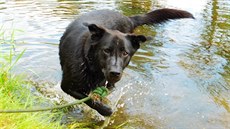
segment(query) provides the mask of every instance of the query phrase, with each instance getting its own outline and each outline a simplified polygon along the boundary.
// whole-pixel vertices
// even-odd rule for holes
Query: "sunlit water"
[[[196,0],[192,1],[182,0],[153,0],[155,1],[143,0],[124,1],[120,0],[112,1],[97,0],[67,1],[63,0],[55,1],[56,0],[18,1],[0,1],[0,24],[4,30],[14,30],[16,46],[14,51],[19,52],[26,49],[24,56],[19,62],[15,70],[18,73],[27,73],[34,81],[41,82],[49,82],[56,85],[61,79],[61,73],[58,56],[58,46],[59,40],[67,25],[80,14],[93,10],[100,9],[109,9],[116,10],[126,15],[138,14],[147,12],[153,9],[168,7],[187,10],[191,12],[196,18],[195,20],[191,19],[186,19],[171,21],[161,25],[138,27],[135,33],[139,33],[152,36],[153,40],[143,45],[133,58],[122,79],[117,85],[117,89],[124,87],[124,92],[119,102],[119,108],[112,118],[110,126],[119,125],[127,121],[123,128],[144,128],[148,129],[157,128],[196,129],[200,128],[215,129],[226,129],[230,128],[230,37],[230,1],[226,0]],[[1,45],[1,50],[8,50],[10,45]]]

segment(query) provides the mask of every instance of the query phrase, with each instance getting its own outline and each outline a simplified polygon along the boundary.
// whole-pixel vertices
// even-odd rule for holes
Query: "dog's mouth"
[[[121,79],[121,76],[116,77],[112,76],[108,76],[107,78],[106,76],[106,80],[110,83],[113,84],[117,82]]]

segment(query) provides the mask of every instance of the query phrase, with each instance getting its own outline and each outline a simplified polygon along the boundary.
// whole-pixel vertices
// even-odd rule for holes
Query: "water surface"
[[[120,0],[113,1],[95,0],[68,1],[70,0],[38,0],[34,1],[28,0],[12,0],[8,1],[0,1],[0,24],[4,30],[14,30],[15,35],[14,39],[16,44],[15,51],[19,52],[25,49],[27,50],[15,69],[15,72],[28,74],[31,79],[40,83],[44,82],[48,82],[54,85],[61,81],[61,73],[58,56],[58,46],[59,40],[65,29],[68,24],[79,15],[97,9],[110,9],[118,11],[126,15],[131,15],[145,13],[151,10],[166,7],[188,10],[197,18],[195,20],[187,19],[172,21],[159,25],[139,27],[135,31],[135,33],[148,35],[153,37],[153,40],[142,45],[140,49],[133,58],[122,79],[117,85],[117,89],[124,87],[124,92],[119,102],[118,111],[113,115],[110,126],[115,126],[127,122],[122,128],[141,128],[145,129],[160,128],[192,129],[196,128],[219,129],[226,129],[230,128],[230,37],[230,1],[226,0],[195,0],[191,1],[183,0]],[[8,50],[10,45],[1,45],[3,50]]]

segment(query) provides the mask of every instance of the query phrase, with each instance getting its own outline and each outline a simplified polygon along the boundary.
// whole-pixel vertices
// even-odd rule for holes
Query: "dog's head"
[[[140,43],[144,43],[147,39],[146,37],[142,35],[126,34],[116,30],[111,30],[98,26],[94,24],[89,24],[88,26],[87,24],[90,34],[90,42],[92,46],[93,44],[94,54],[94,59],[95,57],[106,79],[109,83],[113,84],[120,80],[124,69],[129,63],[133,54],[137,51],[140,46]]]

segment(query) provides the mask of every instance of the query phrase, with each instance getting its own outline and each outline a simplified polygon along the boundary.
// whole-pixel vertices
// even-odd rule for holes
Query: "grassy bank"
[[[22,53],[18,55],[14,55],[12,51],[8,52],[10,53],[6,53],[0,52],[0,106],[0,110],[5,109],[3,110],[12,109],[17,109],[32,108],[35,106],[43,106],[40,104],[44,104],[45,99],[38,96],[33,95],[31,92],[31,86],[30,84],[25,82],[23,77],[19,75],[15,75],[9,71],[14,67],[14,64],[19,60],[23,53],[22,51]],[[61,116],[56,113],[46,112],[37,112],[35,113],[24,113],[4,114],[0,114],[0,128],[3,129],[58,129],[63,127],[61,126],[60,125],[60,120],[54,121],[53,122],[53,118],[58,119],[57,116]]]
[[[14,50],[15,44],[14,37],[15,31],[12,31],[10,35],[6,37],[6,31],[3,31],[3,25],[0,29],[0,110],[32,108],[36,106],[39,107],[43,106],[48,101],[43,97],[34,95],[31,91],[31,84],[26,82],[24,76],[20,75],[14,75],[11,71],[17,62],[23,55],[24,51],[20,52],[19,54],[15,54]],[[60,129],[64,128],[60,124],[60,119],[63,113],[59,112],[55,112],[57,113],[47,111],[49,112],[24,113],[14,113],[10,114],[2,113],[0,115],[0,128],[3,129]],[[8,46],[7,50],[3,51],[3,46]]]

